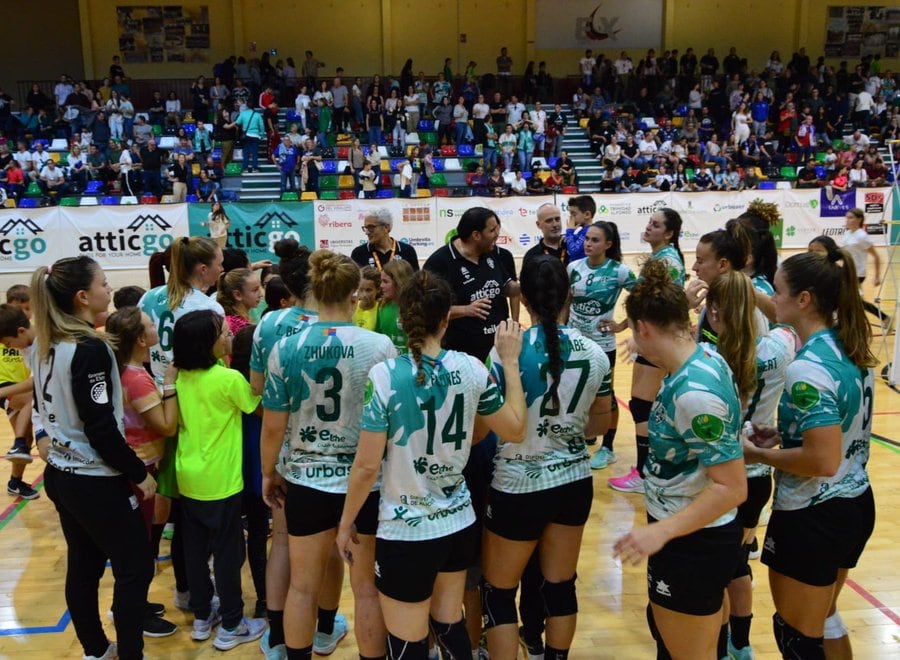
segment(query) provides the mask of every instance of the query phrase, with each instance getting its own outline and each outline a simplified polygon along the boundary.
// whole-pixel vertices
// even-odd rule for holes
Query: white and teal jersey
[[[611,259],[606,259],[600,266],[591,266],[586,258],[570,263],[567,268],[569,275],[572,300],[570,310],[569,324],[590,339],[597,343],[606,352],[616,350],[616,338],[613,332],[602,332],[599,328],[599,323],[613,320],[617,300],[624,289],[631,290],[637,281],[633,273],[627,266]]]
[[[506,378],[521,378],[528,410],[527,434],[523,443],[506,443],[499,439],[492,485],[497,490],[508,493],[526,493],[545,490],[590,477],[589,454],[583,441],[590,408],[599,394],[609,394],[608,384],[603,385],[610,368],[608,358],[600,347],[577,330],[560,326],[558,332],[563,369],[557,389],[558,404],[554,403],[549,391],[549,363],[545,346],[545,334],[542,326],[533,326],[524,333],[522,349],[516,369],[507,373],[496,350],[492,350],[489,363],[500,388],[505,391]]]
[[[150,348],[150,365],[155,381],[161,386],[166,368],[173,357],[173,344],[174,326],[177,320],[190,311],[211,310],[224,317],[225,313],[223,307],[217,302],[211,299],[200,290],[195,288],[190,290],[176,309],[170,309],[167,286],[163,285],[147,291],[138,303],[138,307],[148,315],[157,328],[160,343]]]
[[[364,393],[369,370],[377,363],[396,356],[396,351],[388,338],[348,323],[314,322],[298,333],[280,340],[270,353],[263,399],[263,408],[291,413],[288,428],[278,459],[278,472],[289,482],[332,493],[345,493],[351,467],[358,445]]]
[[[420,386],[416,383],[417,368],[411,356],[404,355],[372,367],[366,387],[362,429],[374,432],[387,432],[387,444],[383,467],[377,537],[392,540],[415,541],[444,537],[474,524],[475,514],[463,473],[470,452],[475,415],[492,415],[503,406],[503,396],[484,365],[474,357],[455,351],[442,351],[437,358],[421,357],[426,383]]]
[[[775,291],[771,283],[761,274],[756,274],[751,279],[752,284],[755,289],[770,297],[775,295]]]
[[[803,432],[819,427],[839,426],[841,433],[841,462],[835,475],[831,477],[805,477],[775,470],[776,485],[773,508],[781,510],[794,510],[812,506],[835,497],[853,498],[863,493],[870,486],[866,466],[869,457],[872,415],[874,377],[871,369],[859,369],[845,354],[833,329],[826,329],[813,334],[802,347],[788,369],[786,385],[778,408],[778,424],[784,450],[803,445]]]
[[[250,370],[260,373],[264,373],[267,365],[270,352],[280,340],[298,333],[310,324],[317,321],[316,313],[297,306],[293,306],[288,308],[271,312],[262,318],[254,331],[250,360]]]
[[[659,250],[651,254],[652,259],[661,259],[665,261],[668,267],[670,276],[675,283],[680,286],[684,286],[685,280],[685,270],[684,265],[676,249],[670,243]]]
[[[789,326],[776,326],[765,336],[756,338],[757,387],[742,415],[744,421],[750,421],[759,425],[774,426],[776,413],[787,376],[787,370],[796,355],[797,336]],[[772,468],[762,463],[747,465],[747,478],[771,475]]]
[[[670,517],[690,505],[712,483],[705,468],[742,458],[742,445],[739,436],[741,424],[741,407],[732,372],[722,356],[698,346],[693,354],[679,370],[664,379],[651,410],[649,422],[649,438],[650,450],[645,469],[645,501],[648,514],[658,520]],[[708,525],[712,527],[723,525],[735,518],[737,508],[733,508]]]

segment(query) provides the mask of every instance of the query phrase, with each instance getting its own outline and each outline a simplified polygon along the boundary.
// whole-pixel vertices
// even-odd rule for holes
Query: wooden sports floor
[[[578,573],[579,618],[571,658],[582,660],[655,658],[655,651],[645,623],[646,585],[645,567],[624,567],[610,554],[614,540],[636,524],[643,524],[644,514],[641,495],[618,493],[607,488],[606,479],[627,470],[634,458],[633,424],[624,408],[616,441],[617,464],[594,474],[595,489],[593,509],[584,539]],[[53,507],[42,490],[40,499],[26,502],[10,497],[0,507],[0,659],[45,660],[52,658],[81,658],[82,651],[69,620],[64,598],[65,545]],[[853,571],[840,599],[840,612],[850,631],[856,659],[900,658],[900,489],[895,480],[900,472],[900,395],[877,378],[874,430],[869,468],[877,504],[877,526],[858,568]],[[197,643],[190,640],[190,615],[170,607],[167,617],[179,625],[179,632],[168,638],[146,640],[146,658],[182,659],[223,657],[209,642]],[[764,567],[754,560],[755,586],[754,626],[750,638],[758,659],[780,658],[771,633],[772,604]],[[164,560],[151,586],[150,599],[172,605],[173,581],[171,565]],[[340,660],[357,659],[352,633],[352,597],[346,579],[341,609],[351,622],[351,632],[331,657]],[[628,401],[631,368],[621,365],[614,380],[620,400]],[[227,652],[232,658],[258,658],[261,652],[254,643]],[[26,470],[26,479],[41,490],[42,464],[37,460]],[[109,571],[102,582],[101,604],[104,613],[111,601],[112,581]],[[253,612],[252,583],[246,565],[244,569],[244,593],[247,613]],[[0,439],[4,450],[12,441],[7,422],[0,422]],[[0,462],[0,473],[6,480],[8,467]],[[163,541],[161,555],[168,555],[168,542]],[[108,635],[114,639],[113,625],[107,623]]]

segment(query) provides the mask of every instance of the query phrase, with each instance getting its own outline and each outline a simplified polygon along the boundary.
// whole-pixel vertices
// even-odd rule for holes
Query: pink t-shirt
[[[146,465],[156,464],[162,459],[164,448],[164,439],[145,424],[142,413],[162,404],[161,397],[151,376],[142,368],[127,364],[121,374],[121,381],[124,393],[124,420],[126,441]]]
[[[226,315],[226,320],[232,333],[235,335],[243,328],[250,325],[250,322],[242,317],[237,315]]]

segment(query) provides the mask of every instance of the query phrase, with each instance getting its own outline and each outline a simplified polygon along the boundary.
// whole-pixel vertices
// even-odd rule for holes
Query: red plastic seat
[[[436,188],[432,190],[433,196],[438,197],[450,197],[450,192],[448,188]]]
[[[356,198],[356,194],[351,190],[340,190],[339,193],[339,199],[344,200],[352,199]]]
[[[342,159],[347,159],[349,156],[349,147],[343,146],[337,148],[337,158]]]
[[[440,150],[443,157],[455,157],[457,154],[456,145],[443,145]]]
[[[159,202],[157,197],[152,195],[145,195],[141,197],[140,202],[143,204],[158,204]]]

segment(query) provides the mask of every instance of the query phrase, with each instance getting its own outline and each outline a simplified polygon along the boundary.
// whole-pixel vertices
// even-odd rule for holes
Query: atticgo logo
[[[46,240],[38,235],[44,231],[32,218],[10,218],[0,229],[0,261],[23,261],[46,251],[47,247]]]
[[[287,213],[280,212],[267,212],[263,214],[252,224],[232,223],[232,228],[229,232],[229,243],[235,247],[250,250],[266,250],[273,253],[275,243],[283,239],[292,238],[302,243],[299,232],[295,228],[300,224]]]
[[[173,226],[160,214],[139,214],[126,227],[116,230],[98,231],[93,234],[79,236],[78,251],[100,257],[123,257],[150,256],[169,247],[175,238],[168,231]]]

